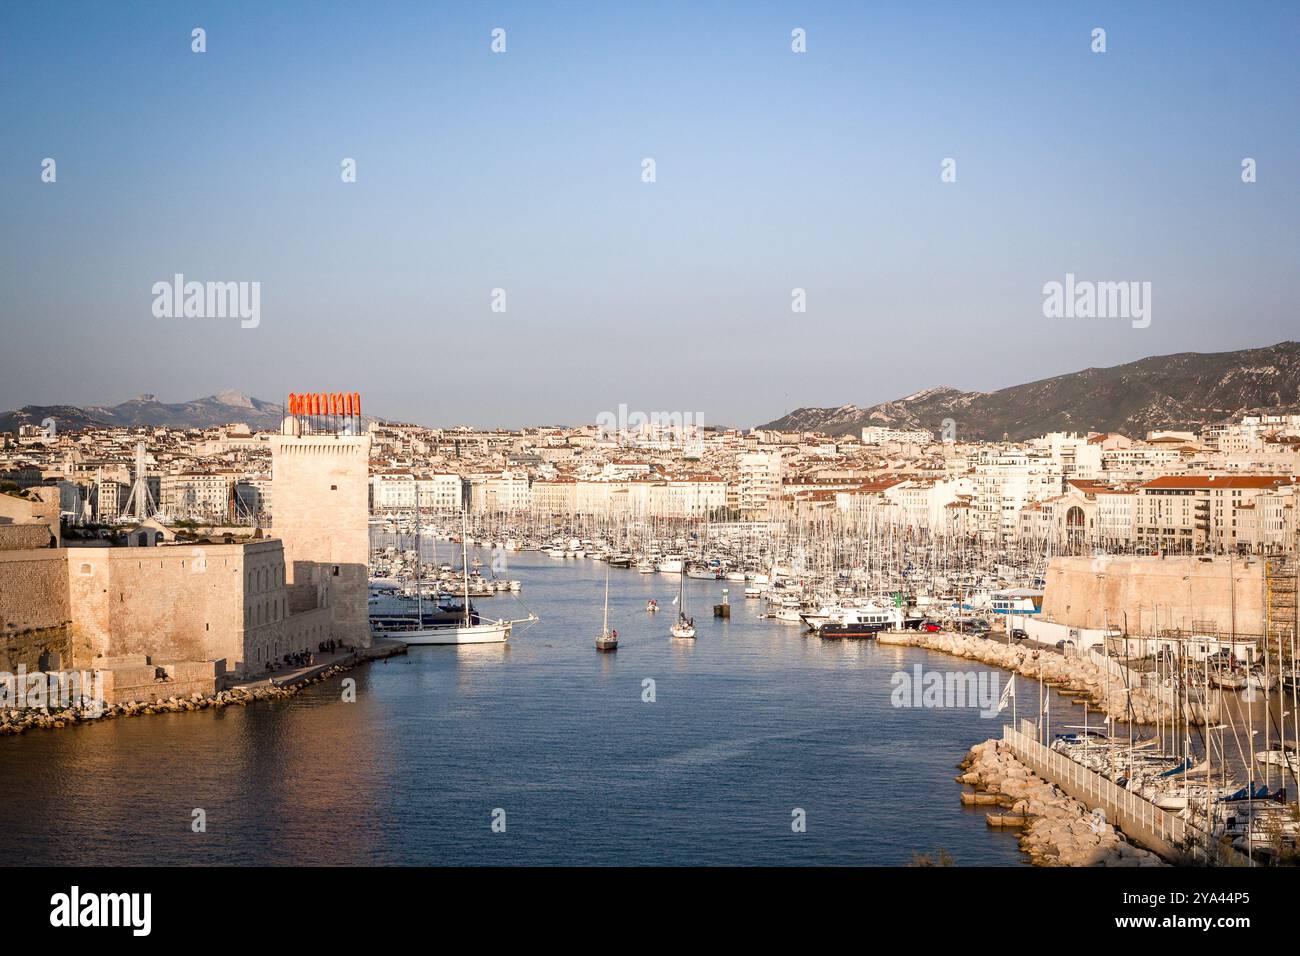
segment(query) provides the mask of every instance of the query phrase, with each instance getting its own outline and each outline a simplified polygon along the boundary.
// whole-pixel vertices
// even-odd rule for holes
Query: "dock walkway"
[[[1132,840],[1168,860],[1178,862],[1189,851],[1198,862],[1204,862],[1207,856],[1204,832],[1174,814],[1166,812],[1138,794],[1121,788],[1108,779],[1038,742],[1034,722],[1022,718],[1019,732],[1008,724],[1003,726],[1003,738],[1017,758],[1042,777],[1094,810],[1100,807],[1106,815],[1107,822],[1117,827]],[[1216,865],[1249,865],[1247,858],[1234,849],[1222,848]]]
[[[249,690],[271,686],[283,687],[316,677],[328,669],[337,665],[350,666],[367,661],[380,659],[407,652],[407,646],[399,641],[381,638],[374,641],[371,647],[359,649],[342,649],[331,652],[317,653],[313,664],[282,669],[253,679],[232,684],[229,689],[239,688]]]

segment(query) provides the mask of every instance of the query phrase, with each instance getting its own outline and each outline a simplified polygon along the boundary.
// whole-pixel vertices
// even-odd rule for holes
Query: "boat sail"
[[[595,645],[597,650],[603,652],[617,651],[618,641],[617,630],[611,631],[608,624],[609,590],[609,567],[607,563],[605,579],[605,592],[603,622],[601,635],[596,640]]]
[[[675,638],[692,639],[696,637],[696,630],[692,618],[687,616],[685,598],[685,583],[686,576],[683,568],[679,573],[678,620],[670,627],[670,635]]]

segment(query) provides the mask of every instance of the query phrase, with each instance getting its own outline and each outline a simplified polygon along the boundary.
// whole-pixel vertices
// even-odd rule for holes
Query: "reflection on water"
[[[0,863],[514,864],[900,864],[943,847],[963,865],[1020,863],[1015,837],[987,831],[981,814],[960,808],[954,767],[972,743],[1000,733],[1001,720],[983,720],[975,710],[897,709],[890,705],[891,674],[913,667],[968,669],[971,664],[924,651],[805,637],[800,626],[759,619],[760,602],[738,599],[730,621],[708,617],[723,583],[690,580],[688,597],[700,634],[693,643],[668,638],[676,578],[615,570],[611,578],[611,623],[621,634],[617,654],[599,655],[592,644],[600,629],[604,566],[593,562],[511,554],[509,576],[524,581],[523,593],[479,600],[485,614],[519,617],[534,609],[543,619],[502,646],[413,649],[409,655],[355,670],[357,701],[342,702],[339,678],[284,701],[194,713],[133,718],[0,740]],[[1052,728],[1081,723],[1082,713],[1056,700]],[[807,810],[807,833],[791,832],[791,810]],[[490,830],[492,809],[506,810],[506,833]],[[206,811],[207,833],[191,832],[193,809]],[[642,702],[645,679],[654,679],[655,703]],[[650,596],[665,608],[656,616],[643,611]]]

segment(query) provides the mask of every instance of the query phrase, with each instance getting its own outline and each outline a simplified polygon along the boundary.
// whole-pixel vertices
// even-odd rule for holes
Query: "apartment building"
[[[925,429],[909,429],[878,426],[868,426],[861,429],[861,440],[863,444],[875,446],[887,444],[906,444],[927,445],[933,442],[934,438],[932,433]]]
[[[189,470],[175,474],[169,473],[159,477],[159,507],[161,512],[175,519],[189,519],[224,523],[230,516],[230,503],[237,474],[228,470],[221,469],[208,471]]]
[[[1268,522],[1286,521],[1284,491],[1293,496],[1293,479],[1287,476],[1224,475],[1167,476],[1144,483],[1137,491],[1134,538],[1139,543],[1161,551],[1187,553],[1257,550],[1264,546]],[[1271,529],[1279,537],[1284,535],[1285,525]]]
[[[739,487],[739,508],[743,517],[750,519],[762,519],[768,517],[770,508],[779,500],[782,489],[782,460],[779,454],[764,452],[741,454],[737,462],[737,479]]]
[[[987,541],[1013,541],[1018,533],[1020,511],[1029,502],[1042,500],[1060,493],[1063,485],[1063,465],[1048,454],[1013,448],[997,448],[978,451],[972,458],[972,475],[976,522],[979,535]]]

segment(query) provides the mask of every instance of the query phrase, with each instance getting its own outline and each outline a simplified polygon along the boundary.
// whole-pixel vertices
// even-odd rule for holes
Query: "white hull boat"
[[[1285,766],[1294,774],[1300,772],[1300,754],[1291,750],[1284,751],[1274,750],[1262,751],[1255,753],[1255,760],[1259,763],[1267,765],[1280,767]]]
[[[777,610],[773,616],[777,620],[787,623],[800,623],[801,619],[797,609],[789,609],[784,607]]]
[[[686,607],[685,572],[679,572],[679,594],[677,602],[679,612],[677,621],[670,628],[670,634],[672,638],[694,639],[696,635],[696,629],[691,618],[687,616]]]
[[[435,627],[406,631],[388,631],[384,636],[412,646],[457,645],[503,643],[508,640],[511,630],[511,621],[498,621],[466,626]]]

